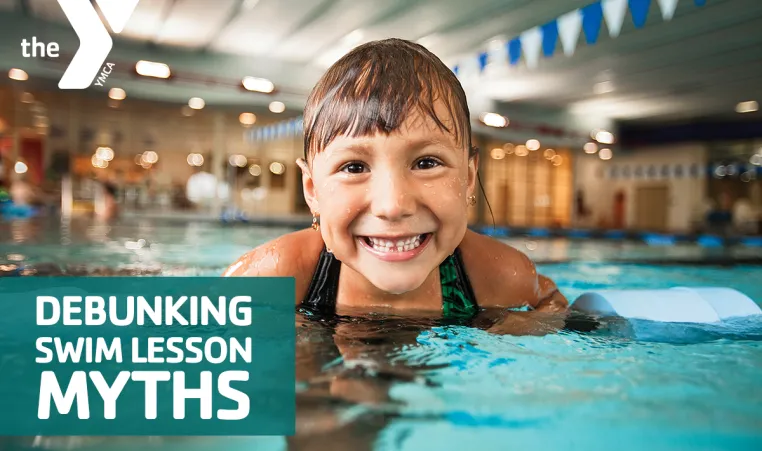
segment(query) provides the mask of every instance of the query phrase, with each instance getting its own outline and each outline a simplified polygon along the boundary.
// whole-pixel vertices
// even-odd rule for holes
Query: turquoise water
[[[526,312],[492,312],[474,327],[448,326],[430,320],[376,316],[322,323],[299,318],[297,340],[297,436],[288,438],[166,439],[36,438],[37,446],[52,449],[306,449],[439,450],[570,449],[683,450],[762,449],[762,391],[758,388],[762,373],[762,321],[752,318],[718,326],[672,325],[611,321],[592,333],[565,329],[559,319]],[[0,267],[31,275],[58,271],[100,274],[113,272],[174,275],[219,275],[230,262],[257,244],[289,230],[239,226],[224,227],[213,223],[173,223],[136,220],[108,226],[82,222],[69,224],[0,223]],[[668,288],[674,286],[725,286],[740,290],[760,304],[762,300],[762,266],[736,266],[673,265],[670,261],[703,260],[721,253],[724,258],[760,257],[758,249],[708,250],[692,246],[662,247],[610,242],[540,241],[516,239],[508,241],[538,261],[540,271],[552,277],[570,300],[588,290],[606,288]],[[5,441],[33,445],[34,438]],[[485,330],[497,322],[502,328]]]

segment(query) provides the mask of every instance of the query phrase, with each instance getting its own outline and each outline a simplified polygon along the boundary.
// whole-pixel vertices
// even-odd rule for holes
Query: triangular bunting
[[[659,5],[662,12],[662,16],[665,21],[670,21],[673,17],[679,0],[658,0]]]
[[[647,19],[649,8],[650,8],[651,0],[629,0],[630,8],[633,21],[636,28],[642,28],[645,24]]]
[[[597,2],[582,8],[583,21],[583,28],[587,43],[591,45],[595,44],[597,42],[600,30],[602,18],[602,7],[600,2]]]
[[[556,43],[558,39],[558,33],[559,35],[557,20],[552,21],[542,26],[542,36],[543,34],[542,43],[543,53],[545,57],[552,57],[555,51]]]
[[[582,27],[582,14],[580,10],[575,10],[566,14],[558,18],[558,28],[560,38],[564,52],[568,57],[574,54]]]
[[[479,68],[480,72],[484,71],[485,68],[488,62],[488,56],[487,52],[483,52],[481,53],[480,53],[478,58],[479,64]]]
[[[488,64],[492,66],[499,67],[504,67],[507,65],[508,57],[508,50],[507,52],[504,40],[494,39],[488,45]]]
[[[509,61],[511,65],[517,65],[521,57],[521,49],[522,47],[520,38],[515,38],[508,42],[509,57]]]
[[[521,34],[521,46],[524,57],[528,67],[533,68],[537,66],[539,60],[540,52],[542,45],[542,31],[540,27],[534,27]]]
[[[613,38],[615,38],[619,35],[622,28],[627,9],[628,0],[602,0],[601,4],[603,15],[609,31],[609,35]]]

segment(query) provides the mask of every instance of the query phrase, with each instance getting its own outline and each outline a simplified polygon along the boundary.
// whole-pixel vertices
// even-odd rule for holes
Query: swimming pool
[[[447,325],[431,320],[375,316],[327,323],[299,319],[297,347],[297,435],[287,440],[276,438],[112,440],[57,438],[38,440],[37,445],[53,449],[307,449],[441,450],[568,449],[757,449],[762,448],[762,391],[758,387],[762,371],[762,320],[733,321],[721,327],[612,322],[593,332],[564,331],[537,335],[499,335],[474,327]],[[248,249],[290,229],[224,226],[211,222],[189,223],[133,219],[110,225],[90,223],[0,222],[0,272],[7,275],[76,274],[216,275]],[[762,265],[715,266],[697,263],[720,254],[726,264],[736,259],[760,258],[762,250],[745,248],[717,250],[685,245],[670,247],[611,241],[545,240],[517,238],[507,240],[539,262],[540,271],[552,277],[570,300],[588,290],[604,288],[667,288],[673,286],[724,286],[738,289],[759,303],[762,299]],[[524,312],[503,313],[510,330],[555,331],[556,320]]]

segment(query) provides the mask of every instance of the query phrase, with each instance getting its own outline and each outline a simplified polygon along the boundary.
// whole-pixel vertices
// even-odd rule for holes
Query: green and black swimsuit
[[[459,249],[456,248],[455,252],[444,260],[439,267],[443,302],[442,311],[444,318],[472,318],[480,311],[469,279],[466,273]],[[341,263],[335,256],[324,247],[321,254],[305,299],[301,302],[301,308],[310,312],[324,316],[331,316],[335,314]]]

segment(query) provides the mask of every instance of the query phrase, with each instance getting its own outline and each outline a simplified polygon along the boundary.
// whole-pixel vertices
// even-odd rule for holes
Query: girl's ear
[[[468,195],[476,195],[476,190],[477,174],[479,163],[479,153],[475,152],[468,158]]]
[[[302,171],[302,181],[304,197],[312,213],[316,215],[319,211],[319,205],[317,200],[317,196],[315,192],[315,187],[310,168],[304,158],[297,158],[296,163]]]

